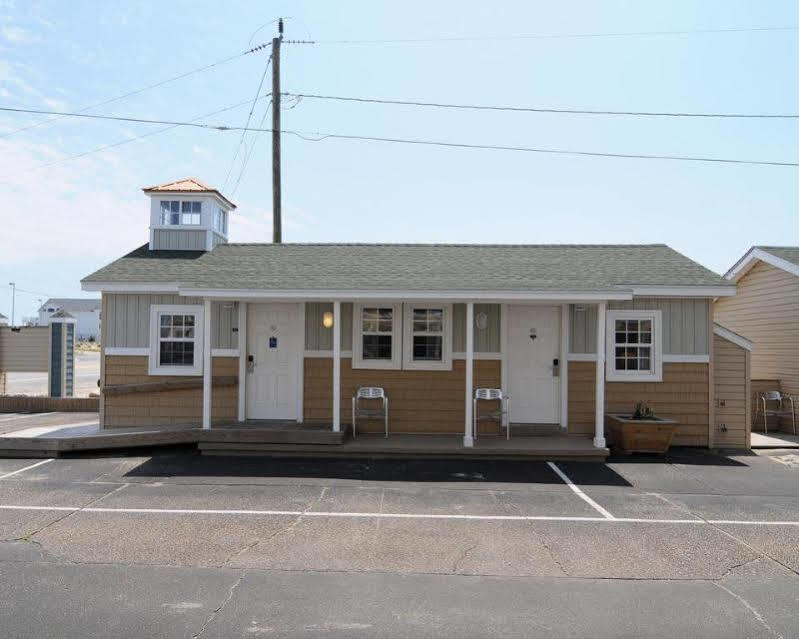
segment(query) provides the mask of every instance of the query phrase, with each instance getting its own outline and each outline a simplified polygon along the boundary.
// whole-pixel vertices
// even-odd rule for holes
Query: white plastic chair
[[[476,440],[478,433],[478,423],[481,421],[499,421],[500,425],[500,433],[503,426],[506,430],[506,439],[510,439],[509,396],[505,394],[502,389],[482,388],[475,389],[473,404],[473,439]],[[499,401],[499,408],[495,410],[485,411],[481,413],[478,412],[478,401]]]
[[[764,426],[764,433],[768,432],[767,420],[769,416],[776,417],[778,427],[779,425],[779,418],[785,416],[791,416],[792,420],[792,430],[794,435],[796,435],[796,418],[793,397],[782,393],[778,391],[767,391],[758,393],[755,418],[755,424],[759,415],[763,414]]]
[[[360,387],[352,399],[352,418],[353,438],[356,438],[356,424],[359,417],[367,419],[380,417],[384,418],[385,436],[387,438],[389,433],[388,420],[388,398],[383,388],[379,387]],[[374,400],[376,399],[382,399],[382,404],[381,408],[368,409],[360,407],[360,400]]]

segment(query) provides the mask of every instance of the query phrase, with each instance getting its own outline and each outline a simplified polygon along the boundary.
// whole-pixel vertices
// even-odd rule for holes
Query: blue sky
[[[603,243],[664,242],[716,271],[724,271],[752,244],[799,244],[797,168],[721,165],[476,151],[332,140],[311,142],[283,137],[284,241]],[[257,27],[286,15],[286,38],[319,40],[428,38],[491,35],[606,33],[799,25],[799,5],[792,2],[412,2],[395,3],[333,2],[44,2],[0,0],[0,105],[75,110],[246,50]],[[284,45],[283,85],[284,91],[431,101],[621,110],[798,113],[799,31],[592,38],[498,39],[406,45]],[[66,119],[0,138],[0,197],[3,234],[0,238],[0,287],[10,281],[37,294],[18,293],[16,316],[32,315],[42,295],[80,296],[79,278],[147,240],[148,208],[140,187],[191,175],[221,189],[239,143],[239,134],[180,128],[43,168],[35,167],[155,130],[159,126]],[[283,112],[284,129],[624,153],[677,154],[798,162],[799,120],[692,120],[472,112],[306,100]],[[189,119],[254,97],[268,53],[248,55],[208,71],[94,110],[98,113],[161,119]],[[270,241],[271,198],[266,136],[253,136],[254,151],[236,192],[224,191],[240,207],[230,226],[233,241]],[[43,118],[36,116],[0,115],[0,135]],[[207,120],[242,126],[250,107],[243,106]],[[252,38],[252,45],[270,40],[275,26],[267,24]],[[10,316],[11,290],[0,288],[0,312]],[[255,108],[254,121],[260,123],[266,99]]]

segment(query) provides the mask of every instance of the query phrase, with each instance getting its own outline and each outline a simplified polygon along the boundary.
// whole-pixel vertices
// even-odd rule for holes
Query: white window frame
[[[385,303],[375,302],[366,304],[357,303],[353,304],[352,369],[402,369],[402,332],[401,328],[402,322],[402,303]],[[392,356],[390,360],[363,360],[362,323],[363,308],[382,308],[392,308]]]
[[[609,310],[606,315],[606,381],[647,382],[662,382],[663,343],[662,334],[662,312],[658,310]],[[652,369],[648,371],[641,371],[617,370],[615,364],[615,349],[617,345],[615,341],[615,320],[650,320],[652,324],[651,355]]]
[[[453,311],[452,304],[424,302],[420,303],[406,302],[404,306],[403,325],[403,369],[410,370],[452,370],[452,319]],[[414,335],[413,324],[413,313],[414,309],[439,309],[443,311],[442,324],[442,359],[438,361],[430,360],[413,360],[413,339]]]
[[[159,199],[158,202],[158,226],[162,228],[197,227],[202,227],[203,202],[200,200]],[[171,223],[171,203],[178,202],[178,208],[177,215],[178,217],[178,224]],[[192,211],[184,212],[184,205],[189,204],[191,209],[194,203],[199,204],[200,212],[196,213]],[[169,202],[170,206],[169,218],[165,221],[164,218],[164,213],[162,205]],[[190,220],[196,214],[198,222],[184,222],[184,215],[188,215]]]
[[[203,342],[204,320],[202,305],[173,305],[150,305],[150,343],[148,367],[148,375],[189,376],[198,376],[203,374]],[[188,315],[195,315],[194,348],[194,362],[193,366],[171,365],[161,365],[159,361],[160,339],[160,317],[165,314]]]

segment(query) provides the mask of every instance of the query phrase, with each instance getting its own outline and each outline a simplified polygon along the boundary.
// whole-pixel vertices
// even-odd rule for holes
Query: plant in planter
[[[615,447],[626,453],[638,452],[655,453],[665,453],[668,449],[675,433],[677,424],[674,420],[658,417],[646,401],[640,401],[635,404],[633,412],[626,414],[612,413],[606,414],[606,420]]]

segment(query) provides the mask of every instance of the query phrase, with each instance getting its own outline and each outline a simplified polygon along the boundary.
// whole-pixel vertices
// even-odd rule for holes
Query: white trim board
[[[181,288],[179,292],[181,296],[234,300],[241,299],[262,299],[266,301],[292,300],[317,301],[344,301],[377,300],[408,302],[419,301],[446,301],[463,302],[476,301],[500,303],[510,301],[548,301],[560,303],[586,303],[604,300],[632,300],[632,292],[618,290],[599,292],[571,291],[537,291],[451,290],[431,291],[419,290],[392,290],[332,289],[328,290],[310,289],[229,289]],[[708,293],[702,296],[712,296]]]
[[[109,356],[149,356],[150,352],[150,347],[105,347],[102,354]],[[239,357],[239,349],[226,349],[214,348],[212,351],[212,357]]]
[[[150,352],[150,347],[103,347],[103,354],[107,356],[149,356]]]
[[[721,285],[717,286],[632,286],[633,296],[658,297],[721,297],[734,296],[736,292],[735,287]]]
[[[662,359],[662,363],[707,363],[711,360],[709,355],[680,354],[663,354]],[[567,361],[577,361],[592,362],[596,361],[596,353],[568,353],[567,357]]]
[[[748,351],[752,351],[753,344],[751,341],[718,324],[714,324],[713,329],[714,334]]]
[[[793,275],[799,276],[799,265],[772,254],[761,248],[753,247],[728,270],[723,277],[737,283],[758,261],[762,261]]]
[[[596,353],[567,353],[567,361],[573,361],[596,362]]]
[[[662,354],[662,363],[709,363],[710,359],[710,355],[680,354]]]

